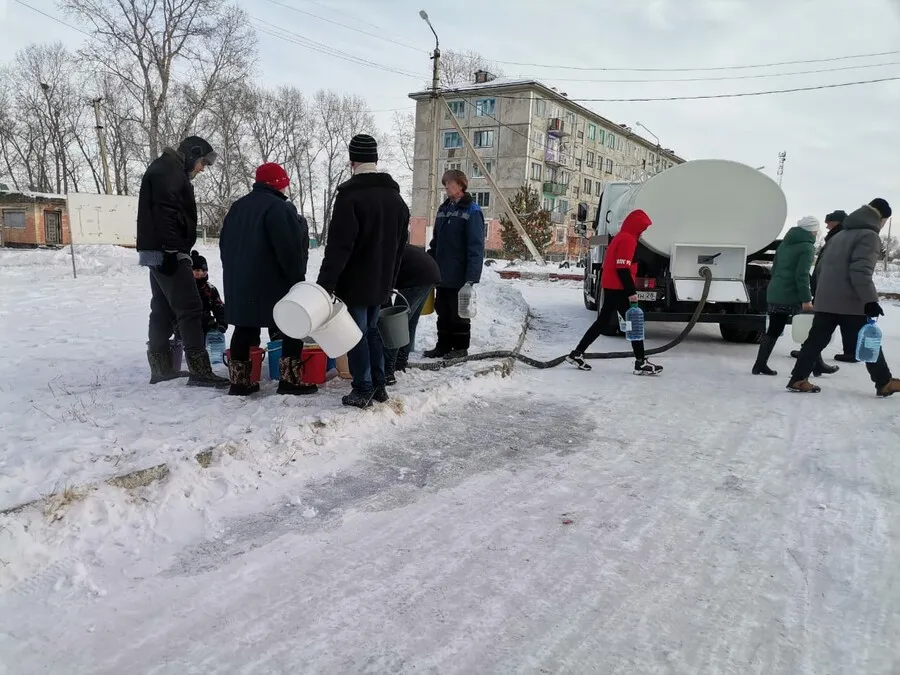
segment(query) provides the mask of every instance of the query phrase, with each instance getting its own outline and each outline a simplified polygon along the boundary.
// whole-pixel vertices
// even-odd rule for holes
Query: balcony
[[[558,196],[566,194],[569,185],[563,183],[552,181],[545,181],[543,184],[543,193]]]
[[[571,156],[565,154],[551,151],[549,147],[545,153],[544,161],[548,166],[570,168],[573,164]]]
[[[549,135],[560,137],[569,135],[569,133],[566,129],[565,123],[562,118],[552,118],[548,120],[548,128],[547,130]]]
[[[550,217],[551,223],[556,224],[565,224],[565,218],[566,214],[559,211],[555,210],[550,213]]]

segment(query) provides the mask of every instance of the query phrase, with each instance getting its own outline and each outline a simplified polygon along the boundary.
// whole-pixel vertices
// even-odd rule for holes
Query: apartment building
[[[566,94],[536,80],[498,78],[479,70],[472,84],[443,91],[450,108],[500,189],[509,197],[526,183],[543,194],[543,203],[557,229],[547,256],[557,259],[579,255],[584,240],[575,233],[578,205],[584,203],[592,220],[604,185],[609,181],[636,180],[684,161],[671,150],[661,148],[626,125],[615,123],[569,99]],[[462,169],[470,179],[469,190],[486,213],[486,247],[489,253],[502,251],[500,216],[503,209],[466,147],[450,118],[451,110],[442,110],[439,114],[437,175],[451,168]],[[429,240],[434,214],[429,212],[430,180],[433,133],[430,91],[421,91],[409,95],[416,103],[416,121],[412,201],[411,242],[422,246]]]

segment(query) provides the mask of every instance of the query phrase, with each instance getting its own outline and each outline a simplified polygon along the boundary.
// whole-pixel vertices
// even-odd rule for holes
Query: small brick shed
[[[0,245],[29,247],[44,246],[60,246],[70,244],[71,237],[66,198],[62,195],[27,192],[0,192]]]

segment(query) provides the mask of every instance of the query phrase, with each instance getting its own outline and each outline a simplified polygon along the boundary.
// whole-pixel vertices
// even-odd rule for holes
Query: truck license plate
[[[658,298],[656,292],[648,291],[638,291],[637,294],[639,301],[654,301]]]

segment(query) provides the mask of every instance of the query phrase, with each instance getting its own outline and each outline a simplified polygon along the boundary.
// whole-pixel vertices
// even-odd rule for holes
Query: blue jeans
[[[380,310],[378,306],[370,307],[348,306],[348,311],[363,334],[362,339],[347,355],[348,363],[352,377],[352,385],[354,390],[365,395],[370,395],[378,388],[385,386],[384,348],[377,326]]]
[[[414,348],[416,331],[422,309],[429,296],[433,286],[420,286],[404,289],[399,289],[398,293],[404,297],[396,297],[394,302],[395,306],[404,306],[409,305],[409,319],[408,323],[410,342],[404,347],[392,350],[385,350],[385,364],[387,372],[393,373],[398,364],[404,369],[408,361],[409,355]]]

